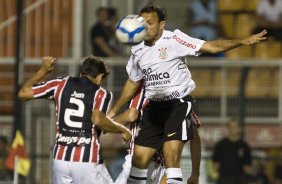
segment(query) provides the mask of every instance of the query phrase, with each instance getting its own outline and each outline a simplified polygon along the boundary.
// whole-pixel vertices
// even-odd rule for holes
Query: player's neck
[[[91,82],[98,85],[98,83],[97,79],[87,75],[81,75],[87,77]]]
[[[228,139],[232,142],[236,142],[240,140],[240,136],[230,136],[232,135],[228,136]]]
[[[150,46],[156,45],[155,44],[161,37],[163,33],[163,30],[161,30],[158,35],[154,40],[150,41],[145,41],[145,45]]]

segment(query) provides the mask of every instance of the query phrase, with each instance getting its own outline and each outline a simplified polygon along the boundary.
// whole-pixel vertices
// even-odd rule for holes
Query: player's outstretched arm
[[[267,31],[265,30],[261,32],[242,39],[226,40],[220,40],[208,41],[204,43],[200,50],[201,53],[216,53],[223,52],[228,50],[233,49],[240,46],[247,45],[251,45],[262,41],[266,39],[266,37]]]
[[[40,69],[30,78],[25,82],[21,88],[18,93],[18,97],[22,99],[28,100],[33,98],[33,93],[32,86],[37,83],[41,81],[46,75],[54,70],[55,58],[51,57],[47,56],[49,57],[43,57],[42,59],[42,63]]]
[[[125,142],[128,142],[132,136],[130,130],[124,126],[116,122],[105,115],[106,114],[98,110],[94,110],[92,113],[92,118],[91,116],[92,123],[100,129],[106,132],[117,133],[123,134],[122,135],[122,137]]]
[[[193,127],[194,139],[190,141],[190,148],[192,164],[192,172],[190,178],[188,178],[187,183],[188,184],[198,184],[199,182],[200,169],[201,155],[201,142],[199,133],[197,128],[195,127]]]
[[[140,82],[141,81],[133,81],[129,79],[128,79],[123,87],[122,91],[119,98],[115,104],[109,112],[108,115],[110,117],[114,117],[125,104],[132,98],[139,86]]]

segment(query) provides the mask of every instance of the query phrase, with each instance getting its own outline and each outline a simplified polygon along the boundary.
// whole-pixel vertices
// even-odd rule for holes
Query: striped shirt
[[[150,101],[145,98],[144,80],[141,80],[141,81],[138,88],[133,97],[130,101],[128,107],[129,108],[134,108],[138,110],[139,112],[139,119],[134,122],[130,124],[130,128],[132,135],[132,137],[129,146],[129,150],[130,154],[133,154],[134,144],[134,140],[138,133],[139,129],[139,121],[138,121],[142,116],[143,110],[145,107],[149,102]]]
[[[101,154],[101,146],[99,142],[99,137],[102,131],[93,124],[91,119],[93,110],[98,110],[106,114],[112,99],[112,93],[93,83],[86,77],[65,77],[63,78],[58,78],[34,85],[33,90],[34,98],[46,98],[54,101],[56,106],[56,142],[53,151],[53,158],[59,160],[77,162],[104,163]]]

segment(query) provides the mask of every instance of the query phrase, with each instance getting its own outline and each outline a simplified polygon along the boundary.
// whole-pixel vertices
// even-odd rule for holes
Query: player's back
[[[96,94],[100,87],[92,82],[86,77],[72,78],[70,77],[67,82],[63,90],[59,106],[60,110],[60,117],[59,122],[62,129],[65,125],[67,125],[66,129],[71,129],[75,128],[77,129],[81,128],[84,129],[88,129],[92,127],[91,118],[94,99],[95,94]]]
[[[108,107],[111,99],[111,93],[99,86],[93,83],[86,77],[69,77],[60,93],[56,98],[57,106],[57,130],[56,145],[54,149],[54,156],[56,159],[69,161],[100,162],[100,146],[98,138],[99,138],[101,131],[91,122],[92,111],[96,109],[106,113]],[[78,158],[74,158],[75,152],[78,148],[84,150],[84,152],[79,151]],[[60,156],[59,151],[55,150],[61,148],[63,147],[65,154]],[[83,153],[83,156],[79,155]]]

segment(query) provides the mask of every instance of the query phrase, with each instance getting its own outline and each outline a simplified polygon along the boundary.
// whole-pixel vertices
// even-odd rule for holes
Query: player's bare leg
[[[133,166],[132,166],[130,174],[128,181],[129,184],[131,183],[138,184],[146,184],[147,178],[148,167],[151,161],[154,154],[155,154],[156,150],[152,148],[135,145],[134,150],[133,158],[132,163]]]
[[[177,183],[182,183],[182,172],[180,167],[180,163],[181,155],[184,145],[185,144],[181,141],[175,140],[171,141],[164,142],[163,151],[165,162],[166,171],[167,181],[168,184],[170,183],[179,184]]]

